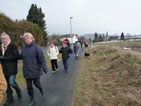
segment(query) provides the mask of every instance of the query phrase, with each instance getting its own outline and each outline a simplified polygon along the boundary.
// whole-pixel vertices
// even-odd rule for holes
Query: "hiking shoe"
[[[33,100],[29,102],[28,106],[33,106],[35,103],[35,101]]]
[[[59,71],[58,67],[56,70],[57,71]]]
[[[65,70],[65,73],[68,73],[68,70]]]
[[[2,105],[7,106],[13,103],[15,101],[13,100],[6,100],[6,102]]]
[[[40,91],[42,97],[44,94],[43,90]]]
[[[52,75],[53,74],[57,71],[52,71]]]

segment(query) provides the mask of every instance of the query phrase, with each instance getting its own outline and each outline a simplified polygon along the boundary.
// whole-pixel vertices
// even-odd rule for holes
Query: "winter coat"
[[[28,46],[27,45],[22,49],[21,56],[22,60],[23,58],[23,74],[25,79],[38,78],[42,75],[42,71],[45,70],[47,70],[47,67],[45,59],[43,52],[39,46],[33,42]]]
[[[7,87],[7,83],[3,74],[3,72],[1,66],[0,67],[0,103],[1,105],[4,95],[5,91],[6,93]]]
[[[51,48],[51,47],[48,48],[47,53],[50,58],[50,60],[57,59],[58,59],[58,56],[59,52],[57,47],[55,46]]]
[[[67,41],[67,46],[70,47],[71,47],[70,43],[68,42]]]
[[[66,46],[67,47],[61,47],[61,50],[60,48],[59,53],[62,53],[62,59],[66,60],[69,59],[70,56],[67,54],[72,54],[72,51],[70,47]]]
[[[15,45],[11,42],[8,46],[4,54],[4,59],[0,60],[1,62],[2,67],[4,75],[6,76],[15,75],[17,74],[17,66],[19,54],[18,50],[16,45]],[[0,45],[0,56],[2,56],[2,49]]]

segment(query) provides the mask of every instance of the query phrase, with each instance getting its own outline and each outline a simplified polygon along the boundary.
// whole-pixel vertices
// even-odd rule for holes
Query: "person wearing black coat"
[[[67,41],[63,40],[65,41],[62,41],[62,46],[60,50],[59,49],[59,53],[62,53],[62,58],[64,67],[66,74],[68,71],[68,60],[72,53],[72,52],[71,48],[67,46]]]
[[[13,92],[11,88],[12,86],[15,89],[19,100],[21,100],[22,96],[21,90],[20,89],[18,85],[15,80],[16,79],[17,69],[17,68],[19,53],[16,45],[11,42],[9,35],[5,34],[7,33],[2,33],[1,36],[1,40],[2,42],[0,46],[0,59],[4,75],[6,79],[8,87],[7,88],[7,92],[6,90],[7,95],[7,99],[5,103],[4,104],[5,106],[11,104],[13,102],[14,102]]]

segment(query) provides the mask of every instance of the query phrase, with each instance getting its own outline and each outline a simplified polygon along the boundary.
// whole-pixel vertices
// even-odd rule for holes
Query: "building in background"
[[[64,35],[61,35],[60,40],[62,41],[66,39],[68,39],[71,44],[74,44],[77,40],[78,42],[78,35],[76,34],[68,34]]]

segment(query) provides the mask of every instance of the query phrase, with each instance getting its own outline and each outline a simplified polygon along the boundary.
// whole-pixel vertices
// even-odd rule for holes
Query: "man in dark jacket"
[[[4,104],[5,106],[10,104],[14,101],[13,92],[11,88],[12,86],[15,89],[19,100],[21,100],[22,96],[21,91],[19,87],[15,81],[17,72],[17,66],[19,54],[17,47],[17,46],[12,43],[10,39],[9,35],[5,34],[7,33],[2,33],[1,38],[2,44],[0,46],[0,59],[4,75],[6,79],[8,87],[7,88],[7,92],[6,90],[7,95],[7,99],[5,103]]]
[[[72,53],[72,52],[71,48],[67,46],[67,41],[63,40],[65,41],[62,41],[62,46],[60,50],[59,49],[59,53],[62,53],[62,58],[64,67],[66,74],[68,71],[68,60]]]

